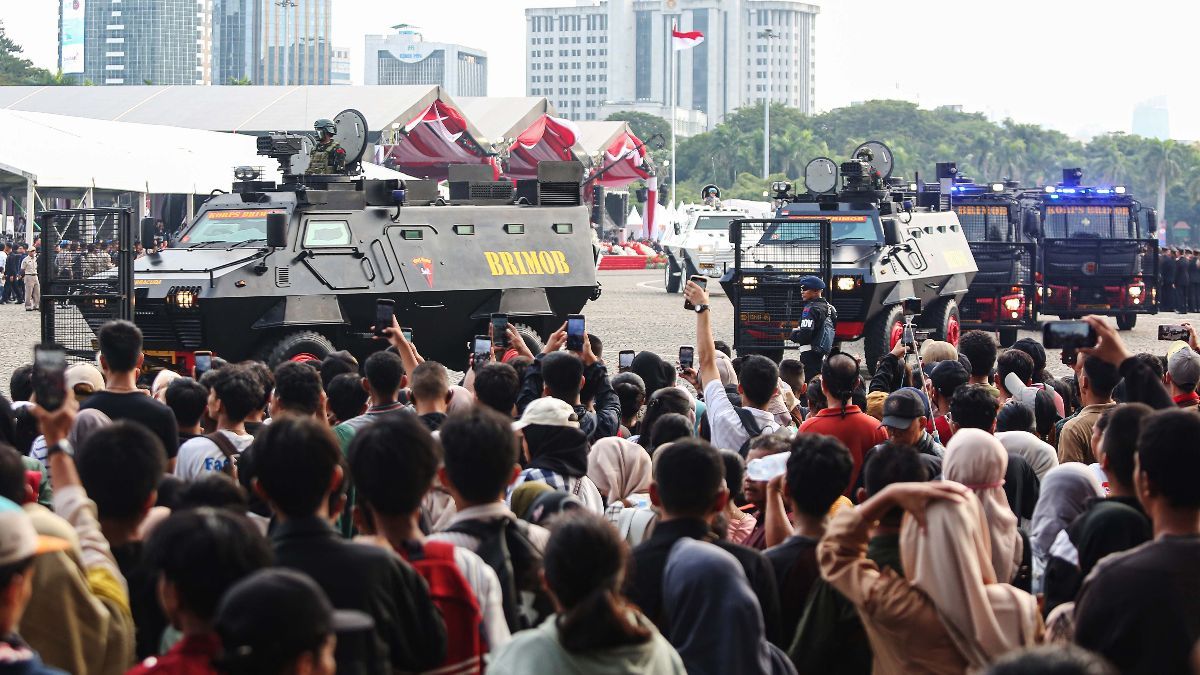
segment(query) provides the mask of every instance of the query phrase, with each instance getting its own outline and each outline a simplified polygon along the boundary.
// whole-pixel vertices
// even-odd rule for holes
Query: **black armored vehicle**
[[[1041,290],[1039,312],[1070,319],[1089,314],[1115,316],[1120,330],[1131,330],[1135,325],[1139,314],[1157,313],[1159,247],[1157,237],[1157,214],[1154,209],[1144,206],[1123,186],[1087,186],[1082,184],[1083,171],[1078,168],[1063,169],[1063,181],[1057,184],[1023,191],[1020,198],[1038,233],[1040,282]]]
[[[206,350],[230,360],[261,358],[273,366],[283,360],[323,356],[336,349],[346,349],[360,358],[381,347],[371,334],[379,299],[392,300],[400,326],[412,329],[413,340],[423,355],[456,368],[465,367],[472,335],[486,334],[491,313],[507,314],[528,343],[546,337],[599,293],[588,211],[581,201],[582,165],[577,162],[542,162],[535,181],[496,180],[488,167],[451,166],[448,195],[440,194],[436,182],[421,180],[373,180],[356,174],[365,143],[366,122],[356,111],[346,111],[337,117],[338,139],[347,154],[347,170],[337,175],[305,175],[305,137],[278,133],[257,138],[259,154],[279,160],[283,177],[280,183],[262,180],[260,169],[240,167],[231,192],[210,197],[170,247],[135,260],[133,317],[144,333],[146,353],[172,367],[191,368],[194,351]],[[110,317],[82,302],[80,310],[92,325]]]
[[[1001,346],[1010,346],[1016,341],[1020,327],[1033,325],[1037,319],[1036,287],[1037,223],[1021,205],[1019,183],[1007,180],[980,184],[958,173],[955,163],[938,163],[937,169],[938,178],[949,182],[949,202],[967,239],[978,270],[959,308],[964,328],[997,331]]]
[[[783,182],[772,184],[778,204],[776,219],[734,221],[730,237],[737,260],[720,282],[735,307],[735,347],[742,353],[759,353],[778,358],[785,350],[799,347],[788,336],[797,325],[803,306],[798,281],[803,276],[815,273],[827,281],[826,296],[837,310],[836,339],[841,342],[863,339],[867,366],[873,370],[878,360],[905,336],[904,300],[916,297],[923,307],[916,324],[931,336],[957,344],[960,329],[960,303],[976,273],[975,261],[958,220],[941,189],[929,189],[891,177],[893,166],[891,150],[874,140],[855,149],[852,160],[838,164],[827,158],[813,159],[805,169],[806,194],[792,194],[791,185]]]

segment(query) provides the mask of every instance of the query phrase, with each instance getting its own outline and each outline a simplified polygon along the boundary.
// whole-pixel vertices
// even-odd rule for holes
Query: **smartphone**
[[[487,335],[477,335],[474,339],[472,354],[472,364],[477,366],[488,361],[492,346],[492,342]]]
[[[507,314],[497,313],[493,313],[490,318],[492,331],[492,342],[495,348],[500,349],[505,349],[508,347],[507,336],[507,332],[509,323]]]
[[[1187,328],[1181,325],[1165,324],[1158,327],[1158,340],[1167,341],[1175,341],[1179,340],[1188,341],[1190,334]]]
[[[412,328],[406,327],[402,327],[401,331],[405,340],[412,343],[412,339],[413,333]]]
[[[702,275],[694,275],[688,278],[690,281],[694,282],[702,288],[706,290],[708,278]],[[690,301],[685,299],[684,309],[689,310],[695,310],[694,306]]]
[[[211,351],[196,351],[194,354],[194,363],[195,377],[198,379],[206,372],[210,370],[212,366],[212,355]]]
[[[1043,330],[1043,346],[1047,349],[1067,349],[1090,348],[1096,345],[1098,338],[1092,326],[1084,321],[1073,320],[1046,321]]]
[[[33,385],[37,404],[47,411],[55,411],[63,406],[67,394],[65,372],[67,367],[65,350],[61,346],[53,344],[35,346],[34,355]]]
[[[566,350],[577,352],[582,352],[584,348],[585,332],[585,316],[577,314],[568,315],[567,324],[567,329]]]
[[[390,299],[377,299],[376,306],[374,329],[375,335],[379,337],[385,337],[384,330],[391,327],[394,314],[395,301]]]
[[[624,372],[631,368],[635,353],[633,350],[623,350],[619,352],[619,372]]]
[[[686,345],[679,348],[679,364],[681,369],[693,368],[694,363],[694,347]]]
[[[905,316],[912,316],[921,314],[922,310],[921,299],[914,297],[910,297],[903,300],[902,311]]]

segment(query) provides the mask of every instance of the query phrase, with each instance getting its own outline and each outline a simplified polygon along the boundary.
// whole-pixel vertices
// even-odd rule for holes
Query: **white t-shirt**
[[[180,446],[173,475],[184,481],[198,480],[209,472],[223,472],[227,461],[221,449],[211,440],[202,436],[188,440]],[[218,431],[229,438],[240,455],[255,439],[251,434],[239,435],[227,430]]]

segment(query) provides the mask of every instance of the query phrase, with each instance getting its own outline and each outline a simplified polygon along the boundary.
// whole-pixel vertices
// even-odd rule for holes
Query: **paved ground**
[[[654,351],[674,361],[680,345],[692,345],[695,341],[695,314],[684,310],[682,295],[668,295],[662,290],[663,275],[661,270],[630,272],[604,272],[599,275],[605,291],[600,299],[586,308],[589,330],[603,338],[607,357],[613,361],[618,351],[625,349]],[[39,313],[25,311],[21,305],[0,305],[0,343],[6,346],[0,350],[0,391],[7,395],[9,378],[14,368],[31,360],[33,346],[39,339]],[[1137,329],[1123,335],[1134,351],[1163,353],[1165,345],[1157,341],[1157,325],[1165,323],[1177,323],[1185,317],[1173,313],[1140,317]],[[713,281],[709,288],[719,293],[713,298],[712,309],[716,338],[730,341],[732,337],[732,307],[719,292],[719,286]],[[1051,360],[1052,371],[1058,373],[1070,372],[1054,356]],[[861,342],[847,345],[847,351],[861,353]],[[1041,334],[1029,331],[1021,334],[1039,338]],[[1193,314],[1189,318],[1200,322],[1200,315]]]

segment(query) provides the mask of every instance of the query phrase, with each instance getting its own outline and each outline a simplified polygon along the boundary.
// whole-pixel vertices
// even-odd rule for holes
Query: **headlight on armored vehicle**
[[[1143,292],[1143,288],[1140,286],[1130,286],[1127,291],[1129,296],[1132,298],[1139,298]]]
[[[1020,309],[1022,303],[1022,299],[1017,297],[1010,297],[1004,300],[1004,306],[1006,310],[1012,311],[1016,311]]]
[[[177,287],[170,289],[166,297],[168,302],[179,309],[186,310],[195,309],[199,294],[199,287]]]
[[[835,286],[839,291],[848,292],[853,290],[862,283],[862,277],[854,276],[840,276],[834,278],[834,282]]]

